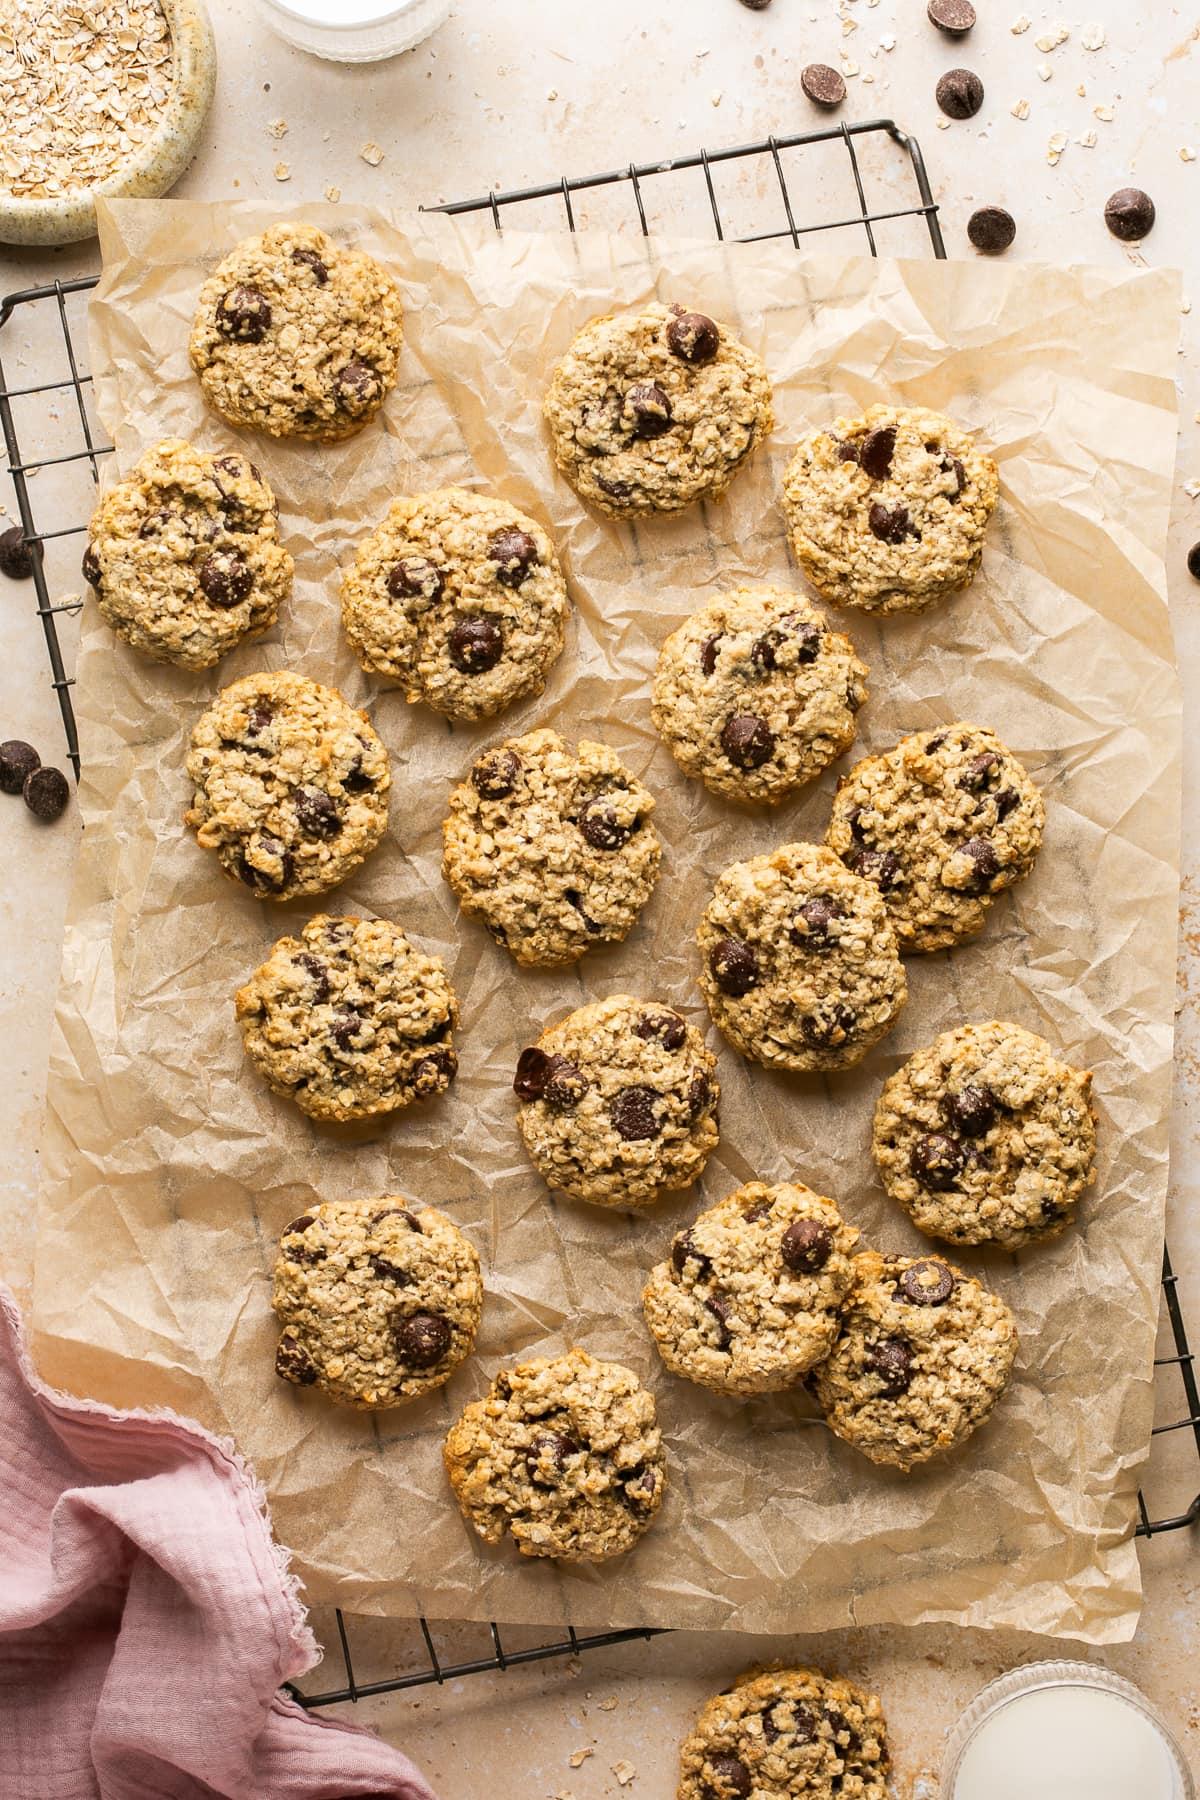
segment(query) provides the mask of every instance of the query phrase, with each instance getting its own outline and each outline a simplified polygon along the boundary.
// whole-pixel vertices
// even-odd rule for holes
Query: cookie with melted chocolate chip
[[[338,245],[322,231],[302,223],[282,223],[236,245],[205,282],[198,300],[189,345],[190,360],[209,404],[231,424],[275,435],[330,443],[356,434],[378,411],[397,378],[403,328],[399,289],[389,275],[366,253]]]
[[[752,1669],[707,1703],[682,1746],[678,1800],[783,1800],[794,1795],[809,1800],[887,1800],[890,1762],[884,1718],[877,1698],[849,1681],[811,1669],[781,1666]]]
[[[578,1008],[523,1051],[514,1073],[513,1088],[521,1104],[518,1123],[527,1151],[545,1182],[556,1191],[599,1206],[634,1209],[649,1206],[664,1193],[686,1189],[697,1180],[718,1141],[716,1062],[696,1028],[670,1007],[622,994]]]

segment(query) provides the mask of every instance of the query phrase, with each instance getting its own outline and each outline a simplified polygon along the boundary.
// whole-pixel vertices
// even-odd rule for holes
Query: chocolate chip
[[[711,1269],[711,1259],[697,1249],[693,1232],[690,1228],[678,1234],[673,1241],[671,1256],[672,1265],[678,1273],[684,1274],[688,1261],[697,1263],[699,1277],[702,1278]]]
[[[1200,581],[1200,540],[1189,551],[1187,559],[1187,566],[1189,573],[1195,580]]]
[[[912,1378],[913,1351],[907,1340],[901,1337],[885,1337],[876,1340],[868,1349],[864,1359],[865,1367],[877,1376],[883,1384],[883,1394],[888,1397],[897,1397],[908,1391]]]
[[[702,312],[678,312],[667,326],[666,336],[669,349],[677,357],[691,365],[707,364],[716,357],[720,344],[719,329],[714,321]]]
[[[253,572],[241,552],[231,549],[219,549],[209,553],[199,568],[199,585],[206,598],[214,605],[226,609],[234,607],[246,599],[254,585]]]
[[[365,772],[361,755],[354,760],[341,781],[346,792],[359,793],[373,790],[376,785],[374,778]]]
[[[708,1765],[717,1780],[716,1786],[706,1782],[707,1791],[716,1800],[729,1800],[731,1796],[744,1800],[752,1793],[753,1782],[749,1768],[737,1755],[727,1752],[715,1752],[708,1757]]]
[[[398,1208],[392,1207],[372,1216],[371,1221],[372,1228],[376,1228],[386,1219],[396,1217],[401,1219],[413,1230],[420,1231],[420,1222],[417,1216],[406,1208]]]
[[[861,1749],[862,1741],[859,1734],[841,1712],[832,1708],[824,1708],[824,1716],[839,1748],[847,1755],[851,1755]],[[843,1737],[847,1740],[843,1746],[840,1741]]]
[[[899,1288],[902,1296],[911,1303],[924,1306],[940,1306],[948,1300],[955,1288],[955,1279],[950,1269],[943,1263],[934,1259],[922,1259],[912,1263],[899,1277]]]
[[[22,526],[13,526],[0,533],[0,573],[13,580],[31,579],[33,572],[33,560],[30,547],[25,540]]]
[[[774,1703],[760,1714],[763,1738],[767,1744],[773,1743],[783,1734],[774,1719]]]
[[[629,389],[625,397],[624,410],[631,416],[633,433],[638,439],[655,439],[671,428],[672,414],[669,397],[657,383],[637,383]]]
[[[706,639],[701,646],[700,657],[700,663],[702,671],[705,675],[712,675],[715,669],[719,644],[722,640],[722,634],[717,634]]]
[[[29,775],[40,767],[40,756],[32,746],[21,740],[8,740],[0,744],[0,791],[12,795],[20,794]]]
[[[625,1141],[647,1140],[659,1136],[661,1127],[654,1109],[660,1097],[654,1090],[644,1086],[630,1086],[620,1090],[613,1099],[610,1109],[613,1124],[620,1137]]]
[[[60,816],[68,804],[70,789],[66,778],[59,769],[48,766],[39,766],[26,775],[21,792],[25,803],[34,816],[45,822],[51,822]]]
[[[819,949],[827,946],[830,942],[829,926],[834,920],[845,917],[843,909],[826,897],[816,896],[801,907],[789,931],[790,940],[799,945]]]
[[[579,828],[586,842],[594,848],[610,852],[621,848],[631,836],[632,828],[620,822],[611,804],[601,796],[589,801],[581,811],[579,819]]]
[[[521,1051],[513,1081],[513,1090],[522,1101],[531,1102],[541,1099],[551,1071],[551,1058],[537,1046],[530,1046]]]
[[[1105,205],[1104,218],[1109,231],[1120,240],[1127,242],[1137,241],[1148,235],[1155,223],[1156,211],[1153,201],[1144,191],[1133,187],[1125,187],[1114,192]]]
[[[704,1300],[704,1307],[717,1322],[719,1330],[718,1347],[723,1350],[728,1348],[732,1340],[726,1325],[731,1311],[730,1304],[722,1294],[714,1293]]]
[[[751,661],[757,670],[768,673],[777,667],[777,654],[785,639],[785,633],[778,628],[772,628],[754,641],[751,650]]]
[[[162,507],[149,512],[141,523],[138,533],[139,539],[146,540],[160,535],[169,525],[173,516],[168,508]]]
[[[826,64],[814,63],[803,68],[800,79],[802,91],[811,102],[824,108],[831,109],[838,107],[844,102],[847,92],[845,80],[840,72]]]
[[[477,760],[472,770],[471,781],[478,794],[483,798],[492,800],[504,798],[512,792],[522,765],[519,756],[511,750],[501,750],[488,753]]]
[[[317,789],[299,789],[295,797],[294,804],[297,821],[306,836],[327,841],[339,835],[343,828],[343,822],[335,802],[327,793]]]
[[[658,1041],[668,1050],[675,1050],[682,1046],[686,1038],[686,1028],[684,1020],[672,1011],[655,1014],[643,1014],[634,1025],[634,1034],[645,1041]]]
[[[883,481],[891,472],[897,434],[895,426],[887,426],[872,430],[863,442],[859,456],[862,468],[874,480]]]
[[[868,519],[869,529],[878,540],[892,544],[899,544],[909,535],[916,535],[912,528],[910,514],[903,504],[890,508],[880,502],[873,502],[869,510]]]
[[[278,875],[274,875],[252,864],[247,853],[240,857],[237,866],[240,879],[255,891],[264,893],[279,892],[290,884],[294,873],[294,858],[277,839],[262,833],[257,840],[257,845],[262,853],[280,862],[280,871]]]
[[[370,1254],[368,1260],[371,1270],[380,1281],[389,1281],[402,1288],[413,1285],[413,1277],[407,1272],[379,1255]]]
[[[947,472],[953,470],[956,483],[955,492],[950,497],[952,503],[957,503],[965,489],[967,484],[967,475],[965,466],[959,458],[943,459],[942,468]]]
[[[1011,214],[1000,206],[989,205],[978,209],[971,214],[966,227],[968,239],[974,248],[984,254],[993,255],[1002,253],[1010,247],[1016,237],[1016,224]]]
[[[901,870],[900,860],[895,852],[863,847],[850,854],[846,859],[848,867],[862,878],[871,881],[883,893],[889,892],[897,885]]]
[[[429,558],[419,555],[400,558],[388,572],[385,585],[390,596],[398,600],[418,599],[428,606],[438,602],[444,591],[444,578],[441,570]]]
[[[764,10],[771,4],[771,0],[740,0],[740,3],[749,10]]]
[[[354,1006],[346,1006],[336,1014],[331,1025],[331,1034],[338,1047],[344,1051],[349,1051],[362,1030],[363,1022],[361,1013]]]
[[[522,529],[511,527],[496,532],[488,542],[489,557],[498,564],[497,580],[509,588],[519,588],[539,563],[537,548],[534,538]]]
[[[794,1702],[792,1706],[792,1719],[791,1734],[796,1744],[805,1744],[815,1740],[817,1733],[817,1722],[814,1713],[802,1703]]]
[[[935,736],[927,741],[924,747],[925,754],[931,756],[936,754],[944,745],[946,741],[946,737],[944,733]]]
[[[932,1133],[919,1138],[913,1146],[910,1155],[910,1170],[915,1179],[925,1188],[935,1192],[945,1192],[953,1188],[965,1165],[965,1154],[961,1144],[955,1139],[939,1133]]]
[[[294,1220],[285,1227],[281,1236],[300,1234],[304,1233],[315,1221],[315,1214],[305,1214]]]
[[[322,1004],[328,999],[331,991],[328,976],[328,967],[315,955],[304,953],[297,960],[310,976],[314,984],[313,1004]]]
[[[278,1376],[296,1385],[309,1386],[317,1381],[317,1371],[307,1354],[293,1337],[286,1335],[281,1338],[277,1349],[275,1367]]]
[[[761,979],[761,971],[758,959],[751,946],[738,938],[726,937],[716,943],[709,955],[709,968],[718,987],[728,995],[740,998],[758,985]]]
[[[293,249],[291,255],[293,262],[299,265],[306,266],[311,270],[317,285],[324,286],[328,280],[328,268],[315,250],[306,246],[300,246]]]
[[[837,461],[845,463],[859,463],[860,457],[860,449],[857,444],[849,440],[843,440],[837,444]]]
[[[530,1479],[539,1485],[553,1486],[558,1475],[563,1471],[570,1456],[579,1453],[581,1446],[575,1439],[562,1432],[547,1431],[536,1435],[525,1458],[526,1466]]]
[[[969,857],[974,865],[971,881],[972,888],[976,890],[985,889],[1000,871],[1000,862],[995,848],[991,841],[983,837],[971,837],[961,847],[962,853]]]
[[[454,666],[465,674],[476,675],[489,671],[498,663],[503,651],[503,638],[500,629],[491,619],[480,617],[462,619],[450,632],[448,640],[449,657]]]
[[[423,1045],[441,1043],[453,1027],[453,1017],[448,1013],[422,1034],[418,1041]]]
[[[841,1003],[835,1003],[822,1014],[802,1016],[800,1020],[801,1033],[807,1043],[815,1049],[828,1049],[840,1046],[850,1037],[857,1023],[857,1017],[849,1007]]]
[[[833,1244],[832,1235],[828,1227],[814,1219],[799,1218],[792,1221],[783,1235],[780,1247],[782,1258],[787,1267],[796,1272],[814,1272],[825,1266],[832,1252]]]
[[[339,407],[353,418],[365,412],[379,397],[382,391],[382,384],[377,372],[369,363],[358,357],[352,357],[335,376],[333,384],[335,400]]]
[[[968,33],[976,23],[976,12],[971,0],[929,0],[927,15],[931,23],[949,36],[959,37]]]
[[[420,1096],[442,1092],[456,1076],[458,1071],[458,1059],[455,1052],[447,1046],[422,1059],[415,1065],[412,1074],[413,1090]]]
[[[978,75],[968,69],[955,69],[947,72],[938,81],[935,93],[938,106],[948,117],[958,120],[964,120],[975,116],[983,105],[984,87]]]
[[[255,705],[248,714],[247,731],[249,735],[256,736],[260,734],[269,726],[274,715],[271,709],[264,705]]]
[[[762,718],[751,713],[734,714],[728,719],[721,733],[721,745],[729,761],[737,768],[748,771],[761,767],[773,756],[776,745],[775,736]]]
[[[448,1320],[440,1314],[426,1311],[419,1311],[400,1321],[394,1329],[394,1340],[397,1354],[404,1362],[417,1369],[430,1368],[442,1360],[451,1345],[453,1334]]]
[[[85,581],[94,588],[98,590],[102,584],[102,571],[97,554],[93,546],[89,543],[84,552],[81,565],[81,571]]]
[[[974,758],[960,778],[958,784],[961,790],[973,793],[983,792],[988,786],[1001,767],[1000,757],[995,752],[985,751]]]
[[[601,490],[612,497],[618,499],[628,498],[633,493],[633,487],[629,482],[610,478],[600,474],[596,474],[596,481]]]
[[[272,311],[266,296],[257,288],[248,284],[238,284],[227,291],[217,305],[215,319],[217,329],[226,337],[236,342],[257,343],[262,341],[272,322]]]
[[[706,1073],[699,1073],[690,1083],[687,1095],[687,1104],[689,1121],[694,1123],[710,1106],[712,1099],[712,1082]]]
[[[947,1122],[963,1135],[973,1138],[983,1136],[994,1123],[998,1108],[997,1097],[988,1086],[980,1084],[966,1084],[956,1093],[946,1093],[942,1103]]]
[[[655,1469],[647,1467],[641,1467],[633,1471],[624,1479],[621,1491],[621,1499],[638,1511],[652,1504],[658,1491],[659,1477]]]
[[[542,1097],[545,1104],[553,1111],[566,1112],[575,1108],[588,1090],[588,1083],[577,1065],[561,1054],[554,1054],[549,1059],[550,1064]]]
[[[1003,822],[1016,808],[1020,802],[1020,797],[1014,789],[1006,788],[997,793],[995,797],[995,803],[998,822]]]

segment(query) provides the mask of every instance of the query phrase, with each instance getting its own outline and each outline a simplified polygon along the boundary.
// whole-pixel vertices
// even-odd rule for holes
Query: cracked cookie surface
[[[702,607],[665,640],[658,656],[653,686],[652,721],[685,774],[699,778],[713,792],[746,802],[774,803],[815,777],[854,741],[857,714],[867,698],[866,669],[847,638],[828,629],[827,621],[808,600],[775,586],[740,586]]]
[[[725,869],[696,931],[701,960],[700,985],[715,1023],[736,1050],[767,1067],[803,1072],[844,1068],[858,1062],[891,1027],[907,997],[906,977],[884,903],[871,884],[850,873],[827,848],[796,842]]]
[[[999,493],[996,465],[963,430],[942,415],[921,409],[876,405],[860,417],[839,417],[829,429],[812,432],[798,445],[784,476],[783,501],[793,552],[817,592],[832,603],[882,613],[919,612],[972,580],[981,562],[986,527]]]
[[[410,703],[421,700],[452,719],[474,720],[496,714],[519,698],[542,693],[550,669],[562,650],[569,600],[553,542],[539,524],[507,502],[461,488],[446,488],[394,501],[383,523],[364,540],[342,582],[342,619],[347,636],[364,669],[400,680]]]
[[[215,851],[225,872],[263,898],[281,900],[322,892],[340,883],[377,845],[387,826],[390,773],[386,751],[366,715],[350,707],[339,693],[289,671],[252,674],[224,688],[194,726],[186,767],[195,792],[185,820],[202,846]]]
[[[231,424],[278,436],[330,442],[352,436],[373,417],[396,382],[403,327],[399,290],[390,276],[367,253],[339,246],[322,231],[303,223],[282,223],[236,245],[202,286],[189,343],[190,361],[210,405]]]
[[[247,1055],[268,1085],[314,1119],[339,1122],[385,1114],[445,1091],[458,1071],[452,1035],[458,1020],[457,1001],[440,959],[417,951],[400,928],[386,920],[317,916],[305,926],[302,936],[278,939],[268,959],[237,993],[235,1007]]]
[[[663,1193],[688,1188],[699,1176],[719,1139],[716,1111],[719,1098],[716,1063],[697,1030],[669,1007],[620,994],[578,1008],[522,1052],[512,1086],[522,1103],[517,1122],[530,1157],[548,1186],[575,1199],[615,1208],[640,1208],[651,1204]]]
[[[825,840],[847,867],[877,887],[887,906],[902,952],[926,952],[946,948],[981,931],[993,898],[1029,875],[1042,841],[1046,814],[1041,794],[1022,764],[992,731],[964,722],[906,736],[891,750],[857,763],[839,783]]]
[[[838,1340],[830,1356],[812,1373],[813,1390],[833,1432],[875,1462],[905,1469],[961,1445],[986,1419],[1007,1385],[1019,1343],[1015,1323],[1007,1304],[976,1281],[940,1258],[913,1258],[865,1252],[855,1259],[855,1275]]]
[[[560,1356],[533,1359],[498,1373],[486,1398],[468,1405],[445,1439],[444,1458],[450,1483],[464,1516],[485,1541],[495,1545],[509,1535],[523,1555],[575,1561],[602,1560],[628,1551],[650,1526],[661,1504],[666,1483],[666,1469],[653,1398],[629,1369],[574,1348]]]
[[[678,511],[702,499],[718,499],[773,424],[770,382],[761,359],[734,339],[727,328],[703,314],[653,302],[638,311],[595,318],[581,330],[554,369],[544,405],[558,467],[587,505],[619,519]]]
[[[807,1668],[774,1667],[746,1672],[731,1688],[708,1702],[682,1746],[678,1800],[795,1800],[888,1800],[889,1753],[884,1719],[878,1698],[850,1681]]]
[[[276,1374],[295,1385],[316,1388],[340,1403],[366,1410],[394,1406],[444,1384],[473,1347],[484,1298],[478,1258],[473,1246],[445,1214],[396,1194],[372,1199],[321,1203],[291,1223],[282,1234],[275,1266],[272,1305],[282,1331],[276,1357]]]
[[[107,490],[89,524],[82,572],[95,591],[100,613],[116,633],[141,654],[191,670],[207,669],[238,644],[258,637],[271,628],[292,585],[293,559],[280,543],[274,494],[254,464],[236,451],[213,455],[180,439],[165,439],[144,455],[127,478]]]
[[[552,967],[574,962],[593,946],[625,939],[654,889],[661,862],[661,843],[649,820],[656,802],[607,746],[582,739],[573,753],[556,733],[544,728],[509,741],[477,757],[469,777],[452,791],[443,830],[443,873],[467,915],[478,917],[520,965]]]
[[[799,1183],[765,1184],[754,1181],[739,1188],[676,1235],[669,1260],[654,1267],[643,1293],[644,1316],[666,1366],[674,1373],[718,1392],[750,1395],[787,1389],[829,1352],[837,1335],[841,1308],[853,1278],[852,1253],[860,1235],[843,1220],[835,1204]]]
[[[1059,1060],[1045,1040],[1013,1023],[994,1021],[949,1030],[913,1056],[885,1082],[875,1113],[871,1148],[885,1188],[924,1233],[955,1244],[997,1243],[1009,1249],[1060,1234],[1072,1220],[1085,1190],[1094,1179],[1095,1120],[1090,1101],[1092,1076]]]

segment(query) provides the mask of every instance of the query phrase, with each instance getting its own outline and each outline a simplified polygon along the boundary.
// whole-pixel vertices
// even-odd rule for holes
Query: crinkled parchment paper
[[[118,1404],[170,1405],[232,1435],[254,1462],[311,1595],[365,1611],[553,1622],[818,1629],[856,1622],[954,1620],[1111,1640],[1132,1634],[1140,1590],[1131,1530],[1138,1468],[1147,1448],[1166,1171],[1178,850],[1179,716],[1162,562],[1174,444],[1177,283],[1166,273],[800,258],[792,250],[464,233],[451,223],[313,206],[302,215],[383,258],[406,292],[408,347],[382,423],[329,450],[243,438],[275,487],[298,584],[277,633],[201,677],[139,661],[88,610],[79,673],[85,840],[67,936],[50,1091],[34,1322],[44,1374]],[[1044,784],[1050,818],[1042,862],[971,947],[910,962],[911,1001],[897,1028],[858,1070],[829,1081],[774,1077],[720,1049],[723,1142],[698,1189],[638,1219],[551,1200],[521,1154],[509,1082],[518,1051],[548,1019],[610,990],[640,991],[706,1021],[695,983],[693,929],[713,879],[727,861],[823,831],[834,774],[781,811],[756,816],[719,802],[680,775],[649,727],[649,679],[657,645],[689,609],[735,579],[792,580],[776,496],[788,451],[802,429],[883,397],[947,409],[995,447],[1003,489],[981,576],[968,593],[913,621],[839,617],[873,670],[859,750],[962,716],[995,726]],[[940,1029],[990,1016],[1021,1020],[1094,1072],[1101,1120],[1099,1181],[1078,1229],[1021,1257],[969,1258],[1015,1307],[1023,1341],[1015,1381],[990,1424],[959,1454],[901,1478],[832,1439],[801,1395],[734,1403],[665,1376],[640,1319],[641,1278],[691,1213],[745,1179],[799,1176],[835,1198],[870,1241],[912,1252],[919,1238],[877,1187],[867,1145],[872,1106],[883,1076]],[[446,1101],[409,1110],[366,1143],[339,1143],[273,1095],[244,1067],[231,996],[276,938],[321,907],[264,905],[226,880],[182,828],[188,731],[218,685],[259,666],[298,668],[367,705],[393,756],[392,834],[327,907],[389,915],[447,961],[462,1000],[461,1075]],[[549,523],[568,569],[576,614],[545,698],[477,728],[455,727],[363,677],[338,633],[337,574],[396,493],[449,482],[492,488]],[[462,920],[438,870],[443,799],[482,745],[541,723],[610,740],[655,793],[666,851],[660,887],[628,943],[563,972],[520,973],[482,928]],[[550,364],[591,314],[658,294],[722,317],[764,355],[776,382],[778,432],[721,507],[623,529],[590,518],[553,471],[539,410]],[[657,1393],[673,1477],[664,1514],[633,1554],[596,1569],[559,1568],[481,1546],[458,1516],[440,1466],[443,1431],[504,1360],[576,1343],[631,1364]],[[268,1280],[277,1231],[318,1198],[392,1191],[443,1204],[479,1245],[489,1291],[478,1355],[435,1397],[371,1419],[277,1382]],[[177,432],[218,448],[234,435],[204,408],[186,358],[188,326],[201,279],[232,243],[277,216],[263,206],[128,202],[102,211],[105,275],[91,312],[98,405],[125,470],[156,437]]]

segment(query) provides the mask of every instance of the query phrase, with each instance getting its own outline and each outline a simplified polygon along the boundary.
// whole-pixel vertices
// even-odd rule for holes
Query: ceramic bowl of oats
[[[215,86],[216,54],[210,22],[202,0],[10,0],[0,7],[0,92],[3,96],[3,130],[0,134],[0,242],[28,245],[64,244],[94,236],[96,198],[163,195],[191,162]]]

